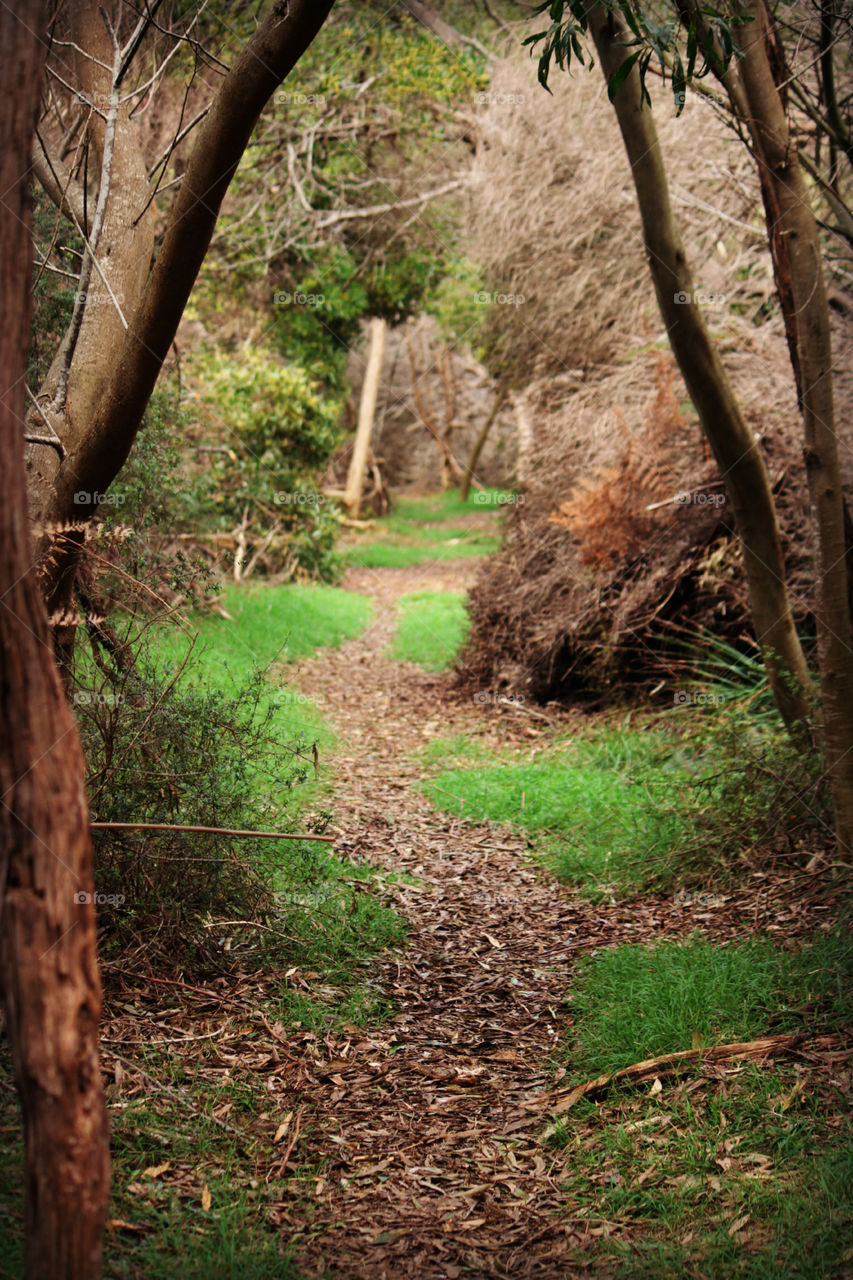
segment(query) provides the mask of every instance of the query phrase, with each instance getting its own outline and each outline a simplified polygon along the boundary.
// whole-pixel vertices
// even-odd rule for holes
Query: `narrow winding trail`
[[[630,911],[601,912],[540,874],[527,855],[525,838],[437,812],[413,786],[422,774],[417,754],[433,736],[483,730],[484,708],[451,692],[447,678],[432,676],[387,655],[396,620],[394,600],[408,591],[466,587],[466,571],[447,563],[419,570],[358,571],[344,584],[373,596],[376,620],[360,638],[302,663],[292,683],[314,699],[337,730],[344,748],[334,761],[339,851],[349,859],[415,878],[386,890],[412,929],[400,959],[378,961],[374,981],[397,1011],[371,1034],[351,1026],[349,1038],[326,1042],[328,1062],[306,1075],[285,1105],[303,1106],[311,1134],[300,1147],[302,1158],[321,1165],[312,1204],[279,1209],[282,1228],[297,1237],[297,1260],[305,1275],[366,1280],[454,1277],[536,1277],[546,1280],[587,1275],[602,1228],[571,1217],[560,1186],[565,1153],[551,1152],[536,1140],[545,1120],[540,1098],[548,1086],[547,1061],[566,1024],[565,996],[573,953],[595,947],[597,936],[633,938],[642,925]],[[535,720],[490,713],[499,740],[540,734]],[[645,918],[641,928],[646,937],[659,922]]]

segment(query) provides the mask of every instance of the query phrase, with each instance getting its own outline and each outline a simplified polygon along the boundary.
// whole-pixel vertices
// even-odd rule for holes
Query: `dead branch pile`
[[[595,73],[556,83],[553,101],[537,89],[530,65],[505,62],[497,75],[478,150],[477,197],[471,211],[472,236],[496,290],[527,299],[522,307],[493,309],[492,324],[516,390],[522,496],[511,518],[504,550],[486,564],[472,594],[473,626],[462,679],[483,686],[517,689],[541,700],[585,695],[606,696],[611,686],[664,687],[670,676],[671,634],[702,626],[735,640],[749,632],[746,588],[721,479],[705,448],[698,421],[670,353],[645,262],[632,184],[611,109]],[[807,623],[811,609],[810,536],[795,392],[764,242],[760,198],[748,155],[708,106],[696,103],[681,120],[667,119],[671,107],[661,95],[655,107],[672,190],[696,281],[706,298],[707,318],[748,422],[762,443],[777,498],[795,611]]]

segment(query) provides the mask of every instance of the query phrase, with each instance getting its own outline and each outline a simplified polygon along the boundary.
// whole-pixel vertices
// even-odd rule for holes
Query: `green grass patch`
[[[205,656],[205,680],[214,686],[227,688],[234,683],[243,683],[253,671],[305,657],[319,649],[336,647],[363,631],[372,617],[372,602],[365,596],[329,586],[288,584],[277,586],[258,585],[242,587],[226,587],[221,597],[222,604],[232,620],[210,615],[192,615],[191,631],[199,637],[195,645]],[[163,658],[179,666],[189,647],[188,637],[175,627],[163,632],[160,646]]]
[[[657,1097],[631,1090],[614,1095],[601,1104],[581,1103],[554,1127],[552,1142],[563,1159],[562,1185],[567,1210],[580,1228],[597,1232],[596,1251],[616,1280],[682,1280],[686,1276],[703,1276],[710,1280],[827,1280],[844,1275],[841,1262],[849,1247],[853,1161],[849,1113],[839,1115],[833,1086],[795,1067],[748,1064],[720,1084],[695,1075],[676,1083],[668,1082]]]
[[[515,496],[493,489],[471,494],[464,504],[456,490],[423,497],[398,499],[389,515],[375,520],[372,528],[360,534],[349,535],[339,546],[339,554],[345,564],[367,567],[407,567],[424,563],[485,556],[496,551],[500,546],[499,519]]]
[[[685,1275],[766,1280],[782,1276],[816,1280],[837,1275],[852,1220],[853,1165],[849,1105],[837,1089],[834,1070],[805,1064],[733,1062],[722,1078],[707,1079],[698,1064],[683,1078],[662,1077],[662,1086],[615,1089],[598,1104],[583,1099],[549,1129],[550,1143],[564,1154],[562,1186],[570,1215],[593,1228],[608,1223],[599,1245],[620,1280],[678,1280]],[[574,1021],[565,1055],[569,1081],[578,1081],[669,1052],[803,1028],[827,1029],[850,1022],[853,944],[841,929],[788,951],[765,937],[719,946],[698,937],[687,942],[618,947],[581,961],[572,1000]]]
[[[301,585],[259,586],[227,587],[220,598],[231,620],[217,616],[192,615],[189,633],[171,625],[159,629],[155,643],[159,661],[165,674],[175,674],[187,659],[186,679],[229,696],[249,683],[257,671],[264,672],[269,689],[261,709],[273,708],[275,729],[282,739],[308,748],[313,743],[329,748],[335,737],[312,699],[287,685],[287,664],[323,648],[334,648],[360,633],[370,623],[373,607],[368,597],[329,586]],[[317,788],[309,784],[301,792],[304,801],[316,796]]]
[[[746,1040],[766,1034],[841,1024],[853,1016],[853,941],[835,933],[792,951],[784,950],[764,936],[721,947],[697,935],[687,942],[665,941],[652,947],[641,945],[622,946],[583,960],[577,968],[572,1002],[576,1022],[568,1055],[574,1074],[584,1078],[619,1069],[640,1060],[705,1045]]]
[[[394,540],[375,540],[348,546],[340,550],[340,557],[346,565],[369,568],[403,568],[432,562],[481,557],[494,553],[500,546],[500,538],[466,529],[446,529],[438,536],[416,536],[407,541],[399,541],[399,535],[393,535]]]
[[[666,803],[675,788],[683,787],[694,775],[695,763],[674,732],[609,727],[594,737],[540,751],[534,759],[528,752],[469,767],[447,766],[422,787],[436,806],[472,820],[504,822],[538,835],[540,848],[559,876],[595,890],[615,884],[628,888],[641,885],[652,871],[658,875],[661,866],[689,829],[690,814]]]
[[[449,669],[467,638],[470,622],[465,602],[466,598],[462,592],[418,592],[401,597],[398,603],[400,618],[391,650],[392,656],[397,659],[416,663],[427,670],[436,672]]]

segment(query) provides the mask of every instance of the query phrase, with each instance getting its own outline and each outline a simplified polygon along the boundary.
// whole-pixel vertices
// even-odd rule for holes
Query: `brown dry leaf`
[[[168,1160],[159,1165],[149,1167],[143,1170],[142,1175],[144,1177],[155,1179],[159,1177],[171,1167],[171,1161]]]
[[[750,1221],[751,1215],[747,1214],[734,1220],[730,1225],[728,1229],[728,1234],[733,1237]]]
[[[662,1093],[663,1087],[659,1078],[655,1078],[655,1079],[649,1090],[649,1096],[656,1096]]]
[[[211,1209],[212,1199],[208,1184],[206,1182],[202,1188],[201,1197],[201,1207],[204,1212],[208,1212]]]
[[[290,1111],[279,1125],[273,1139],[273,1143],[279,1143],[288,1132],[293,1116],[293,1111]]]

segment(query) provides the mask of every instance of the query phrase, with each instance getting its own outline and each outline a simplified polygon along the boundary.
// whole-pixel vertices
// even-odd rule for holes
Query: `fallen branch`
[[[768,1036],[747,1042],[739,1042],[677,1052],[642,1061],[612,1073],[605,1074],[569,1089],[552,1093],[523,1105],[544,1107],[556,1115],[564,1114],[582,1098],[599,1099],[613,1086],[621,1083],[640,1084],[676,1073],[694,1062],[703,1067],[742,1058],[762,1063],[767,1057],[792,1052],[809,1039],[817,1047],[831,1047],[842,1043],[842,1038],[834,1033],[814,1039],[808,1031],[792,1034]],[[562,1100],[551,1106],[551,1099],[557,1097]]]
[[[232,829],[195,825],[156,823],[111,822],[90,822],[91,829],[168,831],[226,835],[235,837],[292,840],[304,840],[317,842],[334,843],[336,837],[310,834],[299,834]]]

